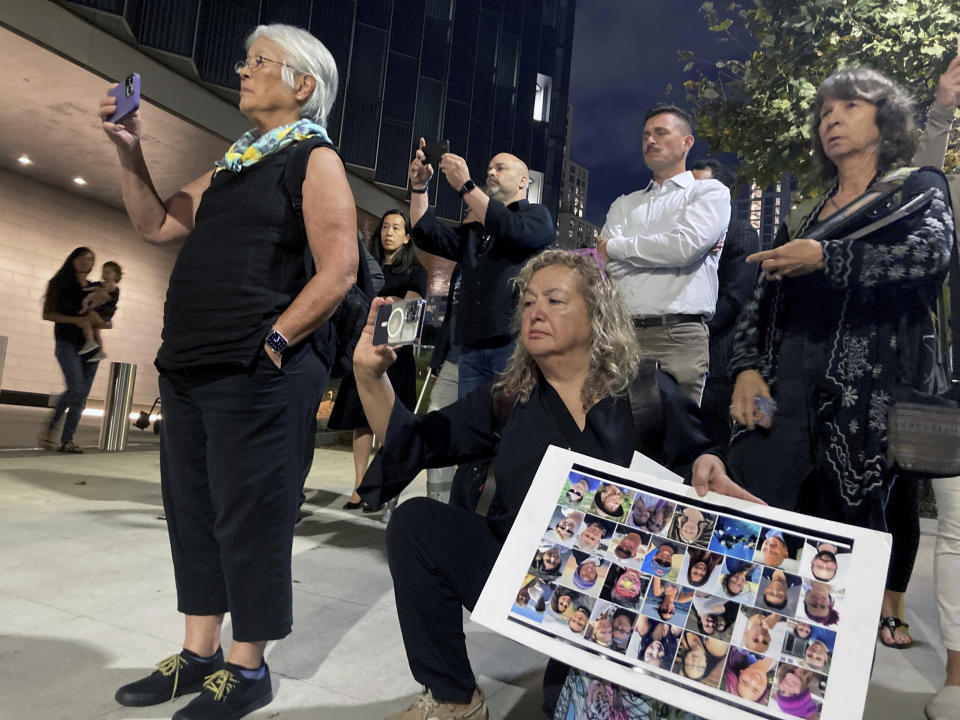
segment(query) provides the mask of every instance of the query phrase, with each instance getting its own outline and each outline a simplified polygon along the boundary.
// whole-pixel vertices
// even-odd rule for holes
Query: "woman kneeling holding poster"
[[[626,466],[636,449],[689,476],[702,494],[709,490],[756,500],[730,480],[720,459],[712,453],[696,407],[678,389],[674,380],[660,371],[644,373],[632,326],[614,283],[608,281],[591,258],[559,251],[547,251],[530,260],[516,279],[520,302],[514,319],[520,341],[501,378],[440,411],[417,417],[397,402],[386,373],[396,354],[389,346],[372,346],[374,317],[383,300],[375,299],[366,328],[354,356],[354,371],[365,413],[376,435],[385,439],[381,459],[382,478],[395,494],[424,467],[442,467],[480,457],[496,457],[496,490],[486,517],[426,498],[410,499],[397,509],[388,527],[387,546],[400,624],[412,674],[426,689],[413,706],[391,719],[479,720],[487,717],[487,707],[468,660],[463,631],[462,606],[472,610],[521,506],[546,449],[551,443]],[[647,391],[658,397],[652,427],[634,427],[646,417],[633,398]],[[359,491],[369,501],[385,501],[370,481],[371,473]]]

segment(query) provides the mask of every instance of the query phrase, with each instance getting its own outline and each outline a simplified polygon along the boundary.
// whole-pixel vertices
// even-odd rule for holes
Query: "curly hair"
[[[880,136],[878,155],[878,170],[886,171],[909,163],[914,154],[917,140],[917,132],[914,120],[914,103],[909,93],[897,83],[878,72],[866,67],[851,66],[837,70],[820,85],[815,98],[810,121],[814,156],[820,169],[821,177],[827,186],[837,178],[837,167],[826,155],[819,132],[821,110],[825,101],[829,99],[851,100],[856,99],[865,101],[877,107],[875,120]]]
[[[589,373],[581,392],[584,409],[588,409],[599,400],[607,396],[617,397],[624,395],[636,373],[640,358],[640,351],[633,330],[633,326],[616,284],[606,278],[592,257],[559,250],[547,250],[535,256],[526,263],[514,281],[514,289],[521,298],[525,293],[534,274],[543,268],[558,265],[574,270],[579,278],[579,291],[585,301],[592,332]],[[538,367],[522,343],[518,342],[503,372],[494,385],[494,390],[502,390],[507,396],[516,396],[519,402],[527,402],[538,380]],[[520,332],[524,310],[523,303],[518,301],[511,328],[516,336]]]

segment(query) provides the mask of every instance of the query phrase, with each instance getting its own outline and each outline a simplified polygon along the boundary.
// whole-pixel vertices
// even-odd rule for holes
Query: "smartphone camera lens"
[[[133,91],[133,79],[128,77],[125,84],[125,93],[128,97],[132,95]]]

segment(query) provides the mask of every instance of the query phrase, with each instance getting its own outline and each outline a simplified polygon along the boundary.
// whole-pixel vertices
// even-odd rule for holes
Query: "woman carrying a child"
[[[40,444],[45,449],[69,453],[83,453],[82,449],[73,441],[98,365],[98,361],[86,362],[80,358],[86,332],[92,329],[90,318],[79,313],[89,284],[87,277],[94,265],[96,255],[87,247],[78,247],[71,252],[62,265],[48,282],[43,304],[43,318],[54,323],[55,354],[64,376],[66,388],[59,398],[52,415],[41,433]],[[58,442],[56,436],[56,429],[65,413],[66,417]]]

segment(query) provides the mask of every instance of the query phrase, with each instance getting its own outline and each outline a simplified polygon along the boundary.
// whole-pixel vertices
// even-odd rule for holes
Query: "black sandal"
[[[79,446],[72,442],[64,442],[59,448],[59,452],[66,453],[77,454],[81,454],[84,452]]]
[[[352,501],[346,502],[342,507],[343,510],[353,510],[360,509],[363,505],[363,501],[361,500],[356,502]]]
[[[903,650],[910,648],[914,644],[912,639],[906,643],[897,643],[895,639],[895,634],[898,629],[908,627],[900,618],[892,616],[885,616],[880,618],[878,634],[878,638],[884,646],[892,649]],[[883,637],[881,632],[885,629],[888,631],[892,642],[887,642]]]

